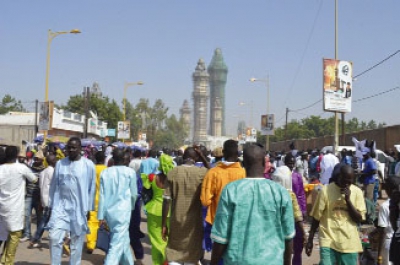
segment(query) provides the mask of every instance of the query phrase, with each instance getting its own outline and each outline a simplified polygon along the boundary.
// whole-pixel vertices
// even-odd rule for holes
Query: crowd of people
[[[98,247],[106,252],[104,265],[130,264],[143,264],[144,252],[141,240],[146,235],[139,229],[143,211],[147,217],[147,232],[151,245],[152,265],[205,264],[204,254],[211,251],[211,265],[303,264],[302,252],[311,255],[314,248],[314,237],[318,233],[319,240],[320,264],[337,264],[354,265],[371,261],[375,264],[400,264],[400,218],[399,214],[400,196],[400,164],[393,159],[387,166],[387,176],[383,181],[388,200],[378,205],[380,179],[377,162],[373,149],[365,147],[362,151],[362,157],[357,157],[350,151],[343,150],[338,157],[331,152],[298,151],[291,145],[291,151],[266,153],[262,145],[250,144],[240,151],[237,141],[228,140],[220,147],[211,152],[203,146],[191,146],[174,153],[166,149],[161,152],[154,150],[143,151],[107,146],[99,150],[90,146],[82,150],[80,137],[71,137],[63,150],[54,147],[24,152],[15,146],[0,147],[0,246],[3,251],[0,264],[11,265],[14,261],[19,242],[29,241],[29,248],[39,248],[45,230],[49,231],[50,264],[60,265],[63,253],[70,255],[70,264],[81,264],[83,250],[90,254]],[[366,223],[378,206],[379,210],[378,218],[372,218],[377,228],[369,240],[377,242],[377,253],[373,254],[360,236],[360,224]],[[31,233],[32,210],[36,213],[36,232]]]

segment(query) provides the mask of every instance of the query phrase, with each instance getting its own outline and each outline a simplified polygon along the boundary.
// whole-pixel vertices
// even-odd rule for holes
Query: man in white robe
[[[320,165],[321,169],[320,182],[324,185],[330,184],[329,183],[329,179],[331,178],[333,170],[336,164],[340,163],[339,162],[338,158],[330,151],[327,151],[327,152],[323,157]]]
[[[37,177],[25,164],[17,163],[17,158],[19,151],[16,146],[7,146],[5,152],[7,163],[0,165],[0,225],[3,234],[8,232],[8,236],[5,250],[1,258],[1,263],[7,265],[14,264],[15,255],[24,224],[24,212],[26,181],[27,180],[34,183],[37,181]]]
[[[70,232],[71,241],[70,245],[71,253],[69,265],[77,265],[81,264],[82,249],[86,234],[90,232],[87,223],[87,212],[94,210],[95,180],[95,167],[92,161],[86,158],[81,156],[81,140],[75,136],[69,139],[66,147],[69,156],[57,162],[50,187],[49,198],[49,206],[51,210],[51,216],[47,226],[50,230],[50,243],[51,265],[61,265],[62,251],[65,233]]]

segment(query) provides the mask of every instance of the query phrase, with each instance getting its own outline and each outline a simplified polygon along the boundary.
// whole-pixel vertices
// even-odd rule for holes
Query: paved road
[[[28,242],[20,243],[17,252],[15,265],[37,265],[50,264],[49,242],[47,238],[47,232],[45,232],[42,242],[41,248],[28,249]],[[147,233],[147,226],[146,217],[142,215],[141,229],[146,235],[144,239],[142,240],[144,248],[145,254],[143,261],[145,265],[152,265],[151,256],[151,247]],[[99,265],[103,264],[104,257],[104,253],[100,250],[95,250],[92,255],[86,254],[84,249],[82,259],[82,265]],[[303,265],[311,265],[319,263],[319,253],[317,244],[318,240],[316,238],[314,241],[315,245],[312,257],[307,257],[303,252]],[[63,257],[62,265],[68,265],[68,257]],[[209,261],[211,256],[210,253],[206,253],[205,259],[207,263]],[[36,228],[34,224],[32,224],[33,231],[36,231]],[[308,228],[305,229],[308,231]]]

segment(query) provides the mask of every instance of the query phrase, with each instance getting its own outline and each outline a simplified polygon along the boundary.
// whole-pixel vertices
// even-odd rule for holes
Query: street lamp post
[[[267,91],[267,115],[269,115],[270,107],[269,109],[270,97],[270,90],[269,81],[269,77],[268,75],[266,79],[251,78],[250,79],[251,82],[262,82],[266,85]],[[269,136],[267,133],[266,138],[266,151],[269,151]]]
[[[50,49],[52,40],[59,35],[64,34],[78,34],[82,32],[78,29],[73,29],[69,31],[66,31],[54,32],[50,29],[49,28],[48,33],[47,49],[46,68],[45,88],[45,102],[46,104],[49,100],[49,95],[48,97],[49,89],[49,79],[50,59]],[[43,140],[45,143],[47,136],[47,130],[45,130],[44,133],[44,140]]]
[[[252,128],[253,128],[253,102],[252,100],[249,102],[242,102],[244,101],[239,102],[239,106],[246,106],[250,108],[250,115],[248,112],[249,110],[247,110],[246,114],[248,120],[249,118],[249,122],[248,126]]]
[[[136,85],[141,85],[145,84],[141,81],[137,81],[139,82],[125,82],[124,89],[123,107],[123,121],[127,120],[126,119],[126,92],[128,87]]]
[[[49,77],[50,59],[50,49],[52,40],[59,35],[64,34],[78,34],[82,32],[78,29],[74,29],[69,31],[53,32],[49,28],[48,34],[47,51],[46,70],[45,89],[45,102],[49,101],[48,100],[48,96],[49,88],[48,90],[49,84]]]

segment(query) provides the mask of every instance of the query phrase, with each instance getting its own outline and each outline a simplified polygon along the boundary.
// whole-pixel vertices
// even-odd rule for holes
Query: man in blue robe
[[[70,232],[71,241],[70,245],[71,253],[69,265],[77,265],[81,264],[82,249],[86,234],[90,232],[87,223],[87,213],[94,210],[95,180],[95,167],[92,161],[81,156],[81,140],[77,137],[71,137],[66,146],[69,156],[57,162],[50,187],[49,196],[49,206],[51,209],[51,216],[47,226],[49,228],[51,263],[53,265],[61,265],[62,250],[65,233]]]
[[[131,213],[135,206],[135,202],[138,196],[136,177],[136,172],[131,168],[127,167],[124,163],[124,151],[120,149],[114,149],[113,156],[114,166],[103,170],[100,177],[100,191],[98,211],[98,218],[100,225],[106,222],[110,231],[110,246],[105,261],[104,265],[114,265],[118,264],[125,265],[132,265],[134,264],[130,246],[129,228]]]

